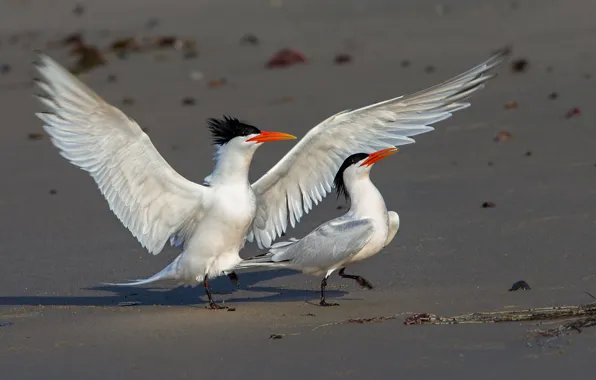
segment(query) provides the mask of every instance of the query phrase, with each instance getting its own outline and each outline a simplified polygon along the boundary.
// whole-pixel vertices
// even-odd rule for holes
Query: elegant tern
[[[137,286],[160,280],[172,280],[191,285],[204,284],[211,308],[218,308],[211,295],[208,280],[225,273],[234,278],[233,268],[242,260],[238,253],[247,239],[267,248],[291,226],[293,226],[331,191],[334,176],[343,161],[354,152],[367,152],[416,142],[410,137],[434,130],[430,125],[448,118],[456,111],[467,108],[470,104],[462,100],[484,87],[485,82],[495,75],[487,73],[501,62],[508,52],[503,50],[481,64],[443,83],[419,92],[359,108],[340,112],[328,118],[313,128],[271,169],[252,185],[248,180],[249,165],[257,147],[268,141],[291,139],[295,137],[277,132],[265,132],[232,118],[209,121],[216,145],[215,168],[202,185],[190,181],[178,174],[161,156],[149,138],[134,120],[106,101],[47,55],[39,53],[35,66],[41,77],[36,82],[41,91],[37,98],[48,110],[36,114],[44,123],[43,127],[64,158],[90,174],[118,218],[150,253],[158,254],[169,240],[171,245],[182,246],[182,252],[165,268],[150,278],[117,285]]]
[[[398,214],[392,211],[388,212],[382,195],[372,182],[369,175],[374,163],[397,152],[397,148],[387,148],[371,154],[359,153],[349,156],[340,167],[333,181],[339,197],[342,193],[350,205],[348,212],[343,215],[322,224],[300,240],[294,239],[273,244],[267,253],[246,259],[236,266],[236,270],[258,268],[299,270],[306,274],[322,276],[320,306],[337,306],[337,303],[327,303],[325,296],[327,280],[332,273],[337,270],[340,277],[353,279],[362,287],[372,289],[370,282],[361,276],[345,274],[345,268],[349,265],[377,254],[392,241],[399,228],[400,220]]]

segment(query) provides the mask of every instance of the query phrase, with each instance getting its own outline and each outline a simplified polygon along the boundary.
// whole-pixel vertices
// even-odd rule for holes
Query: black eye
[[[224,115],[222,119],[211,118],[207,120],[209,131],[210,129],[213,139],[213,143],[216,145],[223,145],[227,143],[233,138],[241,136],[246,136],[254,134],[260,134],[261,132],[258,128],[241,122],[236,118],[229,117]]]

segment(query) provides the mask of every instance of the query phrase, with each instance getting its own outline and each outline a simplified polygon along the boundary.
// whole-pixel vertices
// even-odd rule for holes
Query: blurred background
[[[416,137],[416,143],[402,147],[399,154],[375,166],[371,176],[385,198],[389,209],[399,212],[403,224],[393,244],[377,256],[352,269],[375,283],[376,291],[364,292],[334,277],[330,284],[336,295],[357,301],[341,301],[344,314],[367,307],[406,311],[432,308],[459,313],[514,304],[527,307],[553,303],[589,302],[584,291],[595,291],[594,226],[596,222],[594,124],[596,43],[595,2],[588,0],[318,0],[169,0],[86,1],[0,0],[0,181],[0,310],[39,305],[56,306],[116,305],[126,299],[144,304],[196,304],[197,290],[155,292],[93,288],[103,281],[113,282],[150,276],[175,258],[177,251],[171,247],[155,257],[146,252],[113,215],[90,177],[61,158],[46,136],[34,114],[40,108],[33,98],[33,49],[40,49],[76,73],[104,99],[124,111],[144,128],[163,157],[186,178],[199,182],[213,169],[213,147],[204,120],[224,114],[240,118],[265,130],[285,131],[300,137],[331,114],[427,88],[482,63],[497,49],[510,45],[513,55],[497,69],[499,75],[471,98],[472,107],[435,126],[436,131]],[[241,276],[241,289],[234,291],[225,277],[214,284],[225,299],[246,307],[252,301],[303,301],[316,298],[320,279],[301,275],[264,273]],[[332,194],[287,235],[300,237],[321,223],[344,212],[345,202]],[[294,141],[263,145],[255,156],[250,178],[257,179],[290,149]],[[532,292],[507,293],[512,283],[523,279],[532,286]],[[257,246],[249,243],[241,255],[256,255]]]

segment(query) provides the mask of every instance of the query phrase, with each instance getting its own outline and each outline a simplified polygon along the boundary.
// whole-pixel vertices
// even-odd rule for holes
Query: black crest
[[[257,127],[240,122],[238,119],[223,115],[223,119],[216,119],[212,118],[208,119],[208,127],[211,132],[213,139],[213,143],[217,145],[223,145],[227,143],[232,139],[239,136],[247,136],[253,134],[260,134],[261,132]]]
[[[361,161],[369,156],[369,154],[363,153],[358,153],[350,156],[346,159],[340,167],[335,177],[334,181],[334,185],[336,189],[338,198],[343,194],[348,202],[350,198],[348,193],[346,189],[343,177],[344,171],[350,166],[356,163]]]

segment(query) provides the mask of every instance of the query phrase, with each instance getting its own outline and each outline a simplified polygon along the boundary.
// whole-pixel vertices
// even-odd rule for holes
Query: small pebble
[[[226,84],[227,82],[228,81],[224,78],[219,78],[221,79],[213,80],[208,83],[209,87],[213,88],[217,88],[222,86]]]
[[[527,282],[522,280],[521,280],[514,283],[509,290],[510,291],[525,290],[531,290],[531,288]]]
[[[512,138],[512,134],[510,132],[504,131],[502,131],[498,133],[493,140],[496,142],[506,141]]]
[[[49,192],[50,195],[55,195],[57,194],[57,190],[53,189],[50,189]]]
[[[85,10],[84,6],[80,4],[77,4],[73,10],[73,12],[76,16],[80,16],[84,14]]]
[[[529,62],[525,59],[518,59],[514,61],[513,61],[511,65],[511,68],[513,72],[522,72],[526,71],[529,65]]]
[[[241,38],[240,43],[242,45],[258,45],[260,41],[256,35],[249,33],[247,34],[246,34]]]
[[[518,103],[514,101],[512,101],[505,104],[505,109],[511,110],[509,109],[517,109],[518,107]]]
[[[0,74],[4,75],[9,73],[11,70],[12,69],[10,65],[8,64],[1,64],[0,67]]]
[[[352,56],[348,54],[339,54],[335,56],[334,62],[337,64],[343,64],[348,63],[352,61]]]
[[[155,18],[152,18],[148,20],[145,25],[148,29],[152,29],[158,25],[159,23],[159,19]]]
[[[187,106],[195,105],[196,103],[195,99],[190,97],[187,97],[182,100],[182,105]]]
[[[482,204],[482,208],[492,208],[496,207],[496,204],[493,202],[485,202]]]
[[[568,119],[573,117],[581,115],[581,111],[578,107],[574,107],[566,113],[565,117]]]

